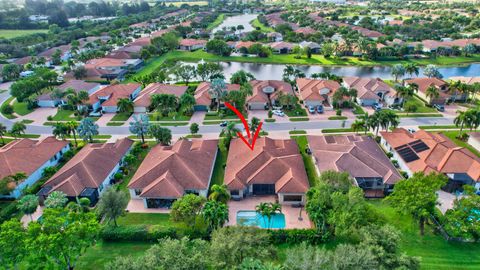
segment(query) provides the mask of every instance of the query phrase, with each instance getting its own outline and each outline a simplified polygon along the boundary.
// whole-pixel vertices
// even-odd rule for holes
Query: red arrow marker
[[[252,140],[252,141],[251,145],[248,140],[245,138],[241,132],[237,132],[237,136],[242,139],[243,142],[253,151],[256,140],[258,137],[263,122],[260,122],[258,128],[257,128]],[[230,109],[239,117],[243,124],[247,133],[248,139],[251,139],[251,136],[248,124],[244,116],[233,106],[229,103],[225,101],[225,105]]]

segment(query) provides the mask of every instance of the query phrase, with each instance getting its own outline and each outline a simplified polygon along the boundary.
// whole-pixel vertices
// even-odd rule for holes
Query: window
[[[142,191],[141,189],[135,189],[134,191],[136,196],[140,195]]]
[[[283,198],[285,202],[301,202],[302,200],[302,195],[284,195]]]
[[[230,193],[232,196],[239,196],[239,190],[231,190]]]

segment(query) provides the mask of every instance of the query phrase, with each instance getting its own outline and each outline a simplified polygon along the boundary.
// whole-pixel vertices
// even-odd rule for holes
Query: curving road
[[[329,128],[342,128],[342,123],[345,122],[343,127],[349,127],[353,120],[310,120],[312,121],[300,122],[290,122],[268,123],[263,123],[263,129],[268,132],[298,130],[304,130],[311,131]],[[400,126],[409,127],[413,127],[421,125],[446,125],[453,124],[453,117],[433,117],[426,117],[422,118],[401,118]],[[127,126],[116,127],[110,126],[99,127],[100,134],[117,135],[131,135]],[[51,126],[36,125],[30,124],[27,127],[26,133],[31,134],[36,134],[45,135],[51,134],[52,128]],[[210,133],[219,133],[222,129],[217,125],[201,125],[199,133],[205,134]],[[174,135],[186,135],[190,133],[189,126],[180,126],[176,127],[169,127]],[[15,121],[6,118],[0,114],[0,122],[9,128],[12,126]],[[0,93],[0,104],[1,104],[10,97],[8,92]]]

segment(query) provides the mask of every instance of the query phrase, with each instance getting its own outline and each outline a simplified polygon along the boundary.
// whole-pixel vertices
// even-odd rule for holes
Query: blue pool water
[[[247,226],[253,226],[263,228],[277,229],[281,229],[285,228],[285,217],[283,213],[278,213],[272,216],[270,220],[270,226],[268,226],[268,218],[264,217],[255,211],[238,211],[236,219],[238,225]]]

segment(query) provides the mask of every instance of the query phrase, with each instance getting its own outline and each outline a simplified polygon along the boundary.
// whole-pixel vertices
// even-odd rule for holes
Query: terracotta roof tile
[[[274,88],[275,92],[269,96],[273,100],[279,92],[284,92],[284,94],[294,94],[293,90],[290,84],[283,81],[275,80],[253,80],[249,82],[252,86],[253,95],[247,97],[247,102],[268,102],[268,96],[264,93],[263,88],[270,87]]]
[[[178,97],[180,97],[187,91],[188,87],[186,86],[171,85],[158,83],[151,83],[143,89],[135,100],[134,99],[135,106],[145,107],[149,107],[151,103],[151,96],[154,94],[172,94]]]
[[[119,99],[124,98],[130,98],[131,96],[141,85],[137,83],[129,83],[127,84],[120,84],[110,85],[99,90],[90,95],[89,99],[88,104],[94,104],[99,101],[99,97],[110,97],[102,103],[102,106],[116,106]]]
[[[211,98],[209,93],[208,92],[210,88],[211,83],[207,82],[201,82],[197,87],[194,95],[196,102],[197,105],[203,105],[207,106],[211,105]],[[236,84],[226,84],[227,88],[227,92],[228,91],[240,90],[240,85]]]
[[[307,101],[316,101],[320,100],[321,101],[326,100],[328,96],[332,96],[341,86],[338,82],[330,80],[316,80],[303,78],[299,78],[296,82],[299,93],[301,99]]]

